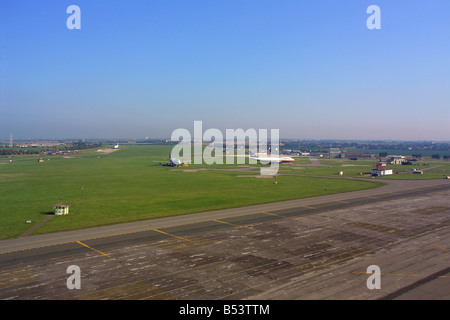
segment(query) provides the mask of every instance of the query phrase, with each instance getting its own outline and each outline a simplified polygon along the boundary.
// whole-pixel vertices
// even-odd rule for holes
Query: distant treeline
[[[439,154],[433,154],[430,156],[434,159],[439,159],[441,158],[441,155]],[[413,157],[418,158],[422,158],[422,154],[412,154]],[[444,160],[448,160],[449,156],[450,155],[443,155],[442,157]]]
[[[8,155],[21,155],[40,154],[41,152],[41,151],[36,149],[20,148],[21,149],[11,148],[1,148],[0,150],[0,154],[1,156]]]
[[[388,150],[391,152],[398,150],[409,150],[415,153],[422,153],[419,151],[426,151],[427,155],[431,151],[442,154],[449,154],[445,151],[450,151],[450,143],[444,142],[422,142],[420,141],[416,142],[412,141],[386,142],[372,142],[368,141],[364,142],[354,141],[312,141],[290,140],[282,140],[283,148],[288,149],[299,150],[308,152],[310,151],[324,153],[328,153],[331,148],[338,148],[342,150],[347,149],[347,150],[354,149],[371,151],[380,150]]]
[[[150,140],[144,140],[136,141],[136,144],[151,145],[173,145],[178,144],[178,142],[172,141],[161,140],[161,139],[152,140],[148,139]]]
[[[422,158],[424,155],[423,155],[420,153],[412,153],[411,156],[418,159]],[[431,154],[431,158],[436,159],[441,159],[441,154]],[[388,153],[386,152],[380,152],[378,155],[381,157],[387,157],[388,155]],[[446,155],[442,155],[442,159],[444,160],[448,160],[449,159],[449,155],[445,154]]]
[[[441,157],[441,155],[439,154],[434,154],[430,156],[434,159],[440,159]],[[447,160],[449,159],[449,155],[444,155],[442,156],[443,160]]]
[[[68,149],[65,150],[79,150],[86,149],[101,148],[103,145],[103,143],[99,142],[95,143],[85,142],[75,142],[71,144],[73,145],[67,145]]]
[[[28,147],[24,148],[18,147],[9,148],[9,147],[0,148],[0,156],[11,155],[33,155],[40,154],[43,152],[48,152],[69,151],[80,150],[98,148],[100,148],[104,145],[101,143],[77,142],[75,142],[69,145],[64,145],[52,147]]]

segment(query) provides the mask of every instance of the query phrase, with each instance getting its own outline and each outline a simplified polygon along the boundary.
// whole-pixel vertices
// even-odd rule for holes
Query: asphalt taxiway
[[[0,299],[337,299],[399,299],[403,298],[436,299],[450,299],[450,292],[447,288],[450,280],[450,202],[450,184],[448,180],[423,180],[419,181],[385,180],[388,184],[381,188],[303,199],[202,213],[59,233],[25,237],[0,241]],[[66,285],[68,275],[66,270],[69,265],[78,265],[83,273],[81,290],[69,290]],[[368,265],[377,265],[381,268],[382,288],[378,290],[369,290],[366,285]]]

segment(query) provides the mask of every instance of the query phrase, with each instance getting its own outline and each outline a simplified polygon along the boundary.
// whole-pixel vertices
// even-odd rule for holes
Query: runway
[[[382,180],[388,185],[378,188],[303,199],[285,201],[244,207],[221,210],[157,219],[106,226],[49,234],[4,240],[0,240],[0,254],[15,251],[53,245],[69,243],[81,240],[86,240],[106,237],[117,236],[173,226],[184,225],[201,222],[233,217],[262,212],[294,208],[301,208],[306,205],[311,205],[319,203],[328,203],[333,206],[338,206],[337,200],[347,200],[364,202],[379,201],[391,197],[418,194],[423,190],[430,190],[433,188],[448,187],[450,184],[448,180]]]
[[[0,299],[336,299],[391,299],[409,296],[424,298],[450,298],[449,290],[433,290],[437,287],[448,287],[450,259],[449,213],[450,182],[445,180],[399,181],[385,180],[388,184],[382,188],[326,196],[210,212],[53,234],[27,237],[0,241]],[[380,265],[383,279],[383,290],[368,290],[365,284],[367,263]],[[70,290],[66,288],[67,265],[80,265],[82,276],[82,290]],[[425,294],[418,291],[428,287],[434,289]]]

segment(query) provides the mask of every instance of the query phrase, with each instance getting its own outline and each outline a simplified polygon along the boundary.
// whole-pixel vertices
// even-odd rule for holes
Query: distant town
[[[295,156],[314,156],[326,158],[345,158],[353,160],[364,159],[376,159],[385,158],[389,163],[396,164],[408,164],[412,161],[426,157],[430,157],[437,160],[448,160],[450,153],[450,142],[420,141],[363,141],[341,140],[312,140],[290,139],[280,139],[280,153],[284,155]],[[78,152],[79,150],[101,148],[105,145],[116,144],[131,144],[172,145],[177,142],[167,139],[151,139],[147,137],[144,139],[72,139],[50,140],[21,140],[13,141],[11,136],[10,141],[0,141],[0,156],[28,154],[60,154]]]
[[[350,158],[369,159],[380,156],[385,157],[389,154],[396,154],[400,152],[410,156],[414,156],[419,158],[425,156],[432,156],[434,153],[436,158],[450,155],[450,142],[416,141],[358,141],[344,140],[340,141],[334,140],[304,140],[288,139],[281,141],[280,145],[283,151],[291,155],[298,155],[308,153],[331,158]]]

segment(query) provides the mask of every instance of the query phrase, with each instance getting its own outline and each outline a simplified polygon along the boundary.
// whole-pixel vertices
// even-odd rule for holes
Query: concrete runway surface
[[[196,214],[44,235],[30,236],[0,241],[0,299],[31,299],[35,300],[58,299],[157,299],[215,300],[232,299],[284,300],[311,299],[450,299],[450,180],[382,180],[389,185],[375,189]],[[81,289],[67,289],[67,267],[77,265],[81,271]],[[380,268],[381,289],[368,289],[367,280],[372,276],[367,269],[372,264]]]

